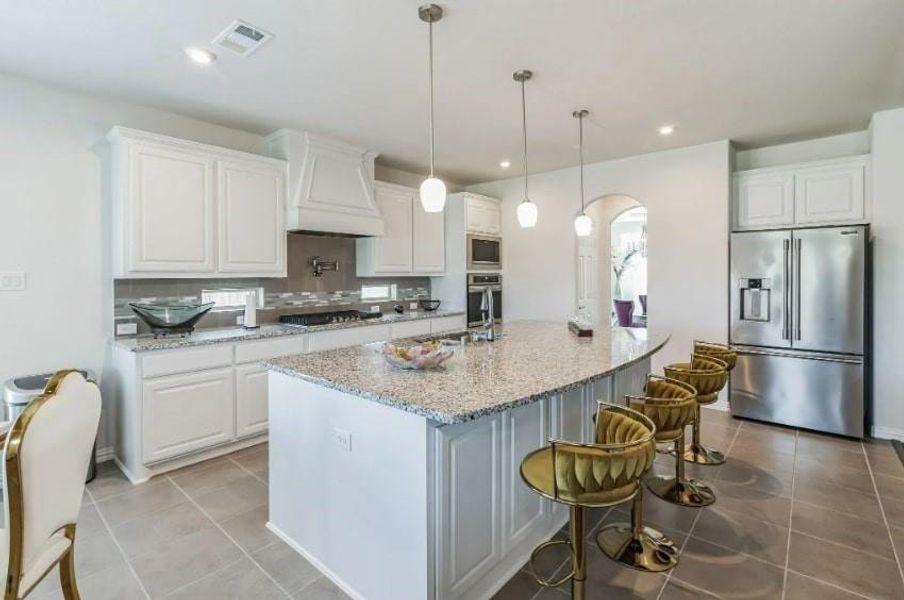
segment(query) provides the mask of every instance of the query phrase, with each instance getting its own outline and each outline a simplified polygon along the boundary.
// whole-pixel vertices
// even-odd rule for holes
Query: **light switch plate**
[[[10,271],[8,272],[0,272],[0,291],[24,291],[26,288],[26,275],[24,271]]]
[[[376,313],[380,312],[380,306],[378,305],[372,305],[370,308],[370,312],[372,313]]]
[[[334,433],[334,438],[338,446],[348,452],[351,452],[352,446],[352,435],[349,431],[338,428],[334,428],[333,435]]]
[[[137,323],[121,323],[116,325],[116,335],[120,336],[129,335],[133,335],[137,334]]]
[[[418,308],[418,303],[416,302],[412,302],[410,303],[409,304],[409,310],[417,310]]]

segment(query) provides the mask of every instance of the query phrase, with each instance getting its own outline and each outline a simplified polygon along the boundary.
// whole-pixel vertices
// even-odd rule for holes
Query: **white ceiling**
[[[570,112],[580,106],[592,111],[585,132],[587,162],[728,138],[750,147],[865,128],[872,111],[904,105],[904,0],[447,0],[445,18],[435,26],[437,170],[454,181],[468,183],[516,175],[520,170],[520,96],[511,72],[527,67],[536,73],[527,86],[531,172],[538,172],[576,164],[577,125]],[[146,103],[200,118],[261,133],[288,126],[319,131],[381,152],[382,164],[419,171],[426,165],[426,25],[417,19],[418,0],[31,0],[0,3],[0,70],[80,89]],[[236,17],[276,34],[273,41],[245,60],[221,51],[220,60],[207,69],[189,63],[182,52],[186,45],[207,43]],[[677,132],[667,139],[657,135],[656,128],[664,123],[677,123]],[[504,172],[497,163],[510,158],[513,167]]]

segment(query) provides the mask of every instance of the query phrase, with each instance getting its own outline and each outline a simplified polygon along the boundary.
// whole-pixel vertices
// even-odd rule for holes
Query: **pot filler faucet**
[[[488,341],[493,341],[496,339],[493,294],[491,287],[486,287],[483,292],[481,303],[481,312],[483,315],[483,333],[481,337]]]

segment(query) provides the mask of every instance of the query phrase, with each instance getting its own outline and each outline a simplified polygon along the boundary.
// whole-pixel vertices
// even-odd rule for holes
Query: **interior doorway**
[[[576,253],[576,288],[577,312],[599,326],[619,325],[645,328],[647,312],[647,208],[633,197],[621,194],[610,194],[596,199],[589,204],[586,210],[594,225],[590,236],[577,238]]]

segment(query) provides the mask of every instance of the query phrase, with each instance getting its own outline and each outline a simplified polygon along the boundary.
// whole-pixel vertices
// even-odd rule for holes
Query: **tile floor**
[[[704,439],[712,447],[728,450],[729,461],[721,467],[689,467],[691,476],[711,482],[718,495],[715,506],[697,510],[672,506],[647,493],[645,497],[645,520],[668,533],[683,548],[680,566],[666,575],[643,574],[608,561],[592,543],[588,547],[588,600],[635,598],[667,600],[720,598],[850,600],[866,598],[904,598],[904,470],[890,445],[883,443],[862,443],[731,419],[726,413],[706,410]],[[273,599],[338,600],[347,596],[265,528],[267,504],[267,446],[262,445],[162,476],[140,486],[131,486],[110,462],[103,465],[96,480],[88,486],[76,544],[77,569],[82,597],[87,600],[176,599]],[[495,600],[557,600],[569,597],[568,585],[552,590],[540,589],[523,569],[496,595]],[[627,520],[629,505],[594,512],[588,536],[601,524]],[[35,600],[61,599],[57,575],[53,572],[29,598]],[[564,569],[565,554],[543,556],[543,571],[549,573]],[[660,455],[654,470],[672,472],[671,457]]]

